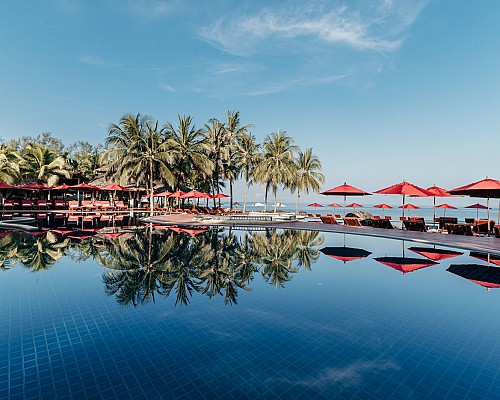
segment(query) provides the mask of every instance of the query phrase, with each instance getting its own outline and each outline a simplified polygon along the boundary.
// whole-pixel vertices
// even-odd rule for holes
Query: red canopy
[[[0,189],[13,189],[16,187],[3,183],[4,182],[0,182]]]
[[[170,198],[180,198],[186,193],[184,192],[179,190],[174,192],[167,196]]]
[[[378,262],[381,263],[401,272],[405,275],[406,273],[411,272],[437,264],[436,262],[417,258],[393,257],[381,257],[377,258],[373,258]]]
[[[158,195],[156,196],[161,197],[167,197],[172,193],[168,191],[163,191],[165,192],[158,193]]]
[[[307,206],[311,207],[323,207],[321,204],[317,203],[312,203]]]
[[[487,207],[481,204],[477,203],[475,203],[475,204],[467,206],[465,208],[482,209],[487,209]]]
[[[352,186],[345,183],[344,184],[321,193],[321,194],[326,195],[332,195],[353,196],[360,196],[369,195],[371,194],[362,190]]]
[[[52,189],[44,185],[37,183],[28,183],[30,184],[26,184],[18,186],[17,185],[17,189],[32,190],[50,190]]]
[[[345,263],[347,262],[364,258],[370,255],[372,253],[364,249],[345,247],[327,247],[320,249],[322,253],[330,257],[341,261]]]
[[[447,271],[464,278],[472,282],[480,285],[484,287],[488,290],[491,288],[500,288],[500,268],[496,267],[480,265],[476,264],[455,264],[449,267]]]
[[[220,198],[218,197],[213,197],[206,193],[197,191],[198,190],[192,190],[188,192],[179,197],[184,198]],[[223,197],[229,197],[227,196],[223,195],[225,196]]]
[[[431,247],[409,247],[408,250],[412,251],[429,259],[433,261],[439,261],[463,255],[463,253],[457,251],[442,249],[438,249]]]
[[[405,204],[401,206],[399,206],[399,208],[406,209],[417,209],[421,208],[417,206],[410,203],[406,203],[408,204]]]
[[[456,209],[457,208],[453,206],[446,203],[443,204],[435,206],[438,208],[452,209]]]
[[[389,209],[394,208],[384,203],[380,203],[382,204],[378,204],[373,207],[377,208],[384,209]]]
[[[213,195],[209,195],[209,198],[215,199],[222,198],[228,198],[231,196],[221,193],[220,193]]]
[[[112,183],[100,188],[106,190],[123,191],[127,191],[129,190],[125,187],[115,183]]]
[[[428,191],[432,193],[434,197],[450,197],[451,195],[446,189],[438,187],[439,186],[434,185],[426,189]]]
[[[332,203],[327,205],[330,207],[335,207],[333,208],[337,207],[341,207],[341,205],[337,203]]]
[[[345,206],[348,207],[354,207],[352,208],[360,207],[364,207],[360,204],[356,203],[352,203]]]
[[[73,185],[69,186],[68,189],[75,190],[81,190],[94,191],[98,191],[102,190],[102,189],[96,186],[92,186],[85,183],[80,183],[82,184]]]
[[[66,190],[70,187],[66,184],[62,184],[62,185],[52,187],[51,190]]]
[[[186,228],[185,228],[173,226],[169,227],[169,229],[177,233],[187,233],[193,236],[199,234],[206,232],[206,229]]]
[[[479,252],[472,251],[468,254],[471,256],[486,262],[489,264],[490,263],[500,266],[500,257],[495,255],[481,252]]]
[[[500,181],[486,177],[485,179],[466,185],[450,190],[450,194],[463,195],[467,195],[472,197],[495,198],[500,197]]]
[[[378,194],[395,194],[413,196],[420,197],[433,196],[433,193],[425,189],[405,181],[391,186],[374,192]]]

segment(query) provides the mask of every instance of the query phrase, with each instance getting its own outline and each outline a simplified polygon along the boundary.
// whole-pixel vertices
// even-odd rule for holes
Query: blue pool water
[[[0,398],[20,399],[201,398],[329,399],[336,398],[423,399],[496,399],[499,393],[500,325],[500,290],[486,288],[446,270],[451,264],[489,264],[471,256],[467,252],[406,274],[374,260],[384,256],[426,259],[408,249],[415,243],[331,234],[273,231],[253,233],[213,231],[196,235],[154,230],[126,234],[116,238],[99,235],[83,240],[53,234],[30,238],[17,233],[0,238],[0,326]],[[320,248],[344,246],[372,252],[368,256],[345,262],[319,252]]]

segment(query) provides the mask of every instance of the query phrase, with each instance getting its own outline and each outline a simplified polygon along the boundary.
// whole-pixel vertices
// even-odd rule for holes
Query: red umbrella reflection
[[[379,257],[373,259],[380,263],[388,266],[396,270],[402,272],[404,276],[407,273],[438,264],[437,262],[422,259],[418,258],[398,257]]]
[[[500,288],[500,268],[481,265],[475,264],[455,264],[449,267],[447,271],[464,278],[472,282],[485,287],[488,291],[492,288]]]
[[[320,250],[323,254],[341,261],[345,263],[349,261],[352,261],[364,258],[368,256],[373,253],[366,250],[357,248],[343,247],[326,247]]]
[[[408,250],[412,251],[433,261],[439,261],[463,255],[463,253],[456,251],[444,249],[438,249],[430,247],[409,247]]]
[[[490,254],[481,252],[470,251],[470,256],[471,256],[486,262],[489,264],[490,263],[500,266],[500,256]]]

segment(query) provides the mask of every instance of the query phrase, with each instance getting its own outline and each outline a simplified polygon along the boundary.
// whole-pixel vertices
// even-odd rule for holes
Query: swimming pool
[[[498,360],[500,355],[499,320],[500,291],[484,289],[495,287],[497,269],[494,258],[471,257],[470,252],[378,238],[323,233],[266,230],[257,232],[141,229],[100,234],[73,234],[63,231],[35,236],[13,233],[0,237],[0,326],[0,398],[242,398],[330,399],[334,397],[399,399],[404,398],[496,398],[500,388]],[[446,271],[451,265],[487,265],[489,275],[474,276]]]

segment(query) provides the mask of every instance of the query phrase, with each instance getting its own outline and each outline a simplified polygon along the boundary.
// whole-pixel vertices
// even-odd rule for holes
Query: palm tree
[[[255,136],[247,132],[245,132],[237,137],[237,143],[236,162],[242,171],[246,186],[245,190],[243,208],[244,213],[246,210],[246,205],[249,188],[252,183],[255,169],[260,159],[259,156],[259,151],[260,145],[256,141]]]
[[[164,126],[165,134],[168,140],[170,150],[173,154],[175,167],[173,171],[175,178],[175,189],[178,189],[180,183],[185,185],[189,185],[190,181],[205,180],[211,176],[213,165],[207,155],[208,146],[202,130],[195,127],[190,116],[179,116],[177,129],[170,122]]]
[[[296,173],[294,158],[294,153],[297,149],[297,146],[293,145],[293,139],[287,135],[285,131],[278,131],[267,136],[264,141],[263,147],[262,160],[257,167],[255,172],[262,184],[266,186],[266,194],[268,186],[273,189],[274,199],[275,204],[273,212],[277,212],[277,191],[280,184],[285,186],[291,183]]]
[[[212,183],[212,194],[214,195],[220,193],[220,189],[223,185],[224,160],[228,159],[229,151],[228,141],[225,129],[225,125],[215,118],[210,119],[208,124],[205,124],[205,136],[208,149],[208,155],[213,164]],[[214,200],[214,207],[215,205],[215,198]]]
[[[296,257],[299,268],[301,266],[310,271],[312,263],[316,261],[321,254],[318,247],[322,245],[324,241],[324,235],[317,231],[291,231],[295,237],[296,245]]]
[[[11,185],[19,183],[21,180],[21,176],[19,166],[19,162],[21,159],[17,152],[2,146],[0,149],[0,181]]]
[[[308,194],[311,189],[315,192],[319,192],[321,187],[320,184],[324,183],[325,179],[324,175],[320,172],[322,168],[318,157],[312,153],[312,148],[308,148],[303,152],[298,150],[298,157],[296,160],[296,180],[291,185],[292,188],[297,190],[296,209],[296,214],[298,214],[298,207],[300,195],[300,191],[304,191]]]
[[[241,125],[240,116],[239,111],[233,111],[227,111],[227,120],[224,127],[228,142],[229,147],[227,157],[225,161],[226,177],[229,181],[230,191],[230,208],[233,209],[233,188],[234,180],[238,178],[240,171],[240,167],[238,163],[238,138],[244,135],[248,135],[248,129],[255,127],[251,124]]]
[[[176,181],[169,164],[173,163],[174,156],[169,147],[162,130],[158,130],[158,122],[146,117],[141,119],[139,114],[134,118],[129,114],[123,118],[120,122],[121,127],[115,125],[111,127],[108,139],[108,143],[119,146],[124,152],[123,156],[115,162],[115,166],[119,168],[119,174],[125,174],[126,176],[133,177],[139,182],[143,181],[146,185],[150,192],[150,215],[153,216],[153,198],[155,177],[161,176],[167,183],[172,184]]]
[[[19,164],[21,175],[24,179],[33,179],[37,182],[46,184],[50,186],[56,185],[61,176],[68,178],[70,177],[70,173],[67,162],[62,156],[58,156],[53,150],[36,144],[30,144],[22,156]]]

